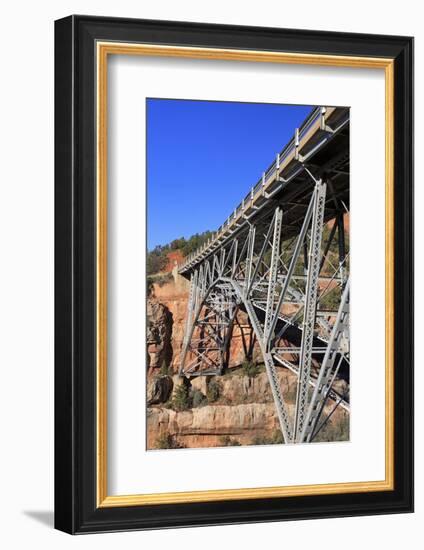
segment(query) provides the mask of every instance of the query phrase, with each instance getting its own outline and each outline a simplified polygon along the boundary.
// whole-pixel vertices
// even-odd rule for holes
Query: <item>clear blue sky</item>
[[[293,135],[295,127],[299,126],[311,110],[311,106],[298,106],[204,101],[147,99],[147,230],[149,250],[159,244],[164,245],[176,238],[190,236],[195,233],[217,229],[240,202]]]

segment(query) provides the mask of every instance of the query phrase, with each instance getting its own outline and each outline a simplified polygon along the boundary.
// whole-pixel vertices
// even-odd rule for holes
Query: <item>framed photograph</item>
[[[405,512],[413,510],[413,38],[79,16],[70,16],[55,23],[55,526],[71,534],[80,533]]]

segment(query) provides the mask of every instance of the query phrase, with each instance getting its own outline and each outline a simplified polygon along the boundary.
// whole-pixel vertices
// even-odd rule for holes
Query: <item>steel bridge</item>
[[[259,347],[268,376],[285,444],[313,441],[338,406],[349,411],[349,252],[345,229],[346,215],[349,211],[349,108],[321,107],[314,109],[274,161],[229,217],[204,245],[189,256],[179,268],[179,274],[191,280],[184,339],[179,372],[181,376],[220,375],[227,369],[231,338],[240,313],[246,318],[252,339]],[[279,382],[278,369],[288,368],[297,378],[295,408],[288,406],[284,388]]]

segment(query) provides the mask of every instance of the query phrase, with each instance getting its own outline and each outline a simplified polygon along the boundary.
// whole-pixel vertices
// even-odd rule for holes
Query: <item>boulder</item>
[[[173,379],[169,376],[160,376],[162,377],[154,378],[149,381],[147,389],[147,404],[150,405],[164,403],[170,398],[173,388]]]
[[[190,383],[192,388],[200,391],[203,395],[207,395],[207,376],[196,376],[198,377],[193,377],[190,381]]]

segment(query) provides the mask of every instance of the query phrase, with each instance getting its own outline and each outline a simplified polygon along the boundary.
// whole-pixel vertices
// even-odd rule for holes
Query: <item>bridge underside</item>
[[[335,110],[332,125],[342,121],[336,132],[322,123],[280,171],[278,166],[261,194],[249,203],[245,203],[229,229],[180,269],[180,273],[191,280],[190,292],[180,372],[183,376],[222,375],[228,366],[231,337],[242,313],[250,340],[244,348],[248,359],[255,344],[259,348],[269,379],[285,443],[312,442],[338,406],[349,411],[349,242],[345,226],[349,210],[349,129],[345,121],[346,110]],[[298,377],[295,408],[288,407],[284,388],[279,384],[278,369],[289,369]]]

